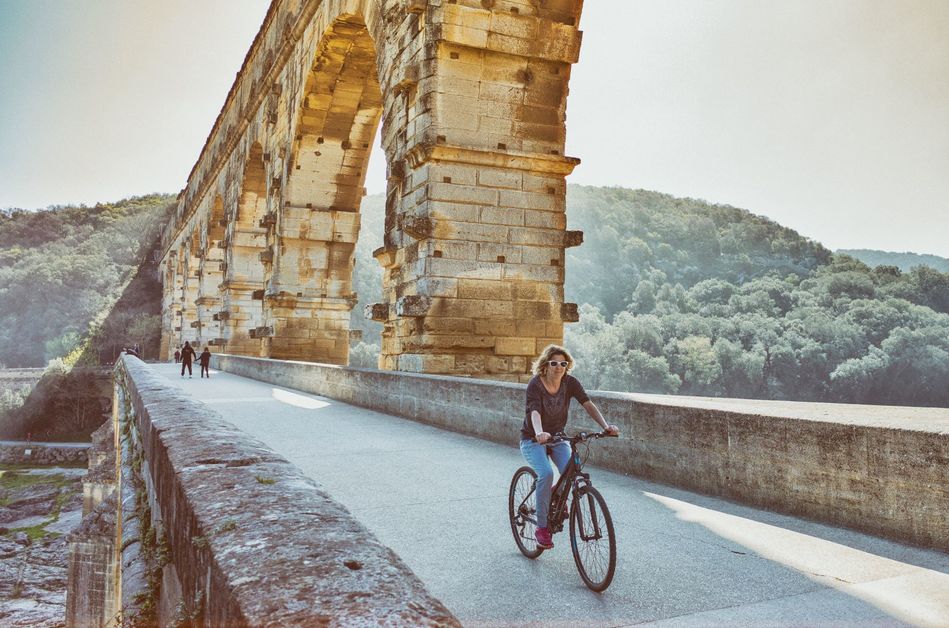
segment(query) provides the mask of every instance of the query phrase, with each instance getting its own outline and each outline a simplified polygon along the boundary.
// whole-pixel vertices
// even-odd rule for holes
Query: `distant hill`
[[[108,343],[135,343],[123,333],[131,327],[141,345],[158,332],[157,318],[161,295],[160,288],[143,288],[141,283],[129,284],[158,235],[158,228],[175,197],[171,195],[148,195],[93,206],[65,206],[36,211],[14,209],[0,210],[0,362],[10,367],[45,366],[49,360],[62,357],[80,348],[91,332],[101,332],[99,338]],[[121,316],[111,310],[120,297],[124,297]]]
[[[749,398],[949,406],[949,273],[931,264],[944,259],[903,253],[905,265],[891,257],[869,258],[856,251],[837,254],[774,221],[739,208],[642,190],[570,186],[567,192],[567,228],[584,230],[584,244],[567,250],[565,300],[580,304],[580,323],[567,326],[565,342],[577,359],[576,373],[588,388]],[[133,332],[144,338],[157,337],[160,290],[155,283],[130,281],[172,197],[152,196],[89,208],[75,207],[44,213],[0,212],[0,359],[10,366],[39,364],[74,350],[83,334],[101,348]],[[381,268],[370,252],[382,244],[384,204],[381,194],[364,198],[354,277],[359,302],[352,314],[352,329],[363,330],[363,340],[351,350],[351,365],[375,366],[381,325],[365,319],[362,306],[381,299]]]
[[[629,306],[639,283],[647,279],[657,286],[667,283],[688,288],[704,280],[715,278],[739,284],[764,276],[808,275],[831,261],[832,253],[821,245],[767,218],[739,208],[645,190],[570,185],[567,194],[567,228],[584,230],[584,245],[568,250],[565,289],[568,301],[596,304],[610,316]]]
[[[928,266],[941,272],[949,272],[949,259],[935,255],[906,252],[901,253],[867,249],[840,249],[835,253],[851,256],[863,262],[872,268],[883,265],[896,266],[905,272],[916,266]]]

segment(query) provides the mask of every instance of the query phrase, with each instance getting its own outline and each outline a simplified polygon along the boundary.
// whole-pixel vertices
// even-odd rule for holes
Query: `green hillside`
[[[568,327],[565,341],[578,357],[577,373],[589,388],[736,397],[949,406],[949,274],[918,263],[905,272],[897,264],[869,265],[850,256],[837,254],[766,218],[738,208],[640,190],[568,186],[568,228],[584,230],[585,244],[567,251],[566,301],[580,303],[581,321]],[[150,196],[90,208],[72,207],[37,213],[9,211],[0,214],[0,360],[11,366],[39,365],[75,350],[84,334],[95,351],[84,353],[86,363],[107,362],[119,346],[142,339],[149,347],[157,343],[159,286],[143,261],[171,196]],[[363,318],[363,306],[381,299],[381,269],[370,253],[382,244],[384,213],[381,194],[364,198],[354,280],[359,302],[352,315],[353,328],[363,330],[363,341],[353,346],[352,365],[375,366],[381,325]]]
[[[97,367],[111,364],[123,346],[140,345],[146,357],[157,357],[160,328],[161,288],[154,260],[160,227],[169,214],[174,198],[168,195],[150,195],[92,207],[72,206],[33,212],[10,210],[0,212],[0,362],[10,366],[49,366],[31,395],[0,406],[0,438],[23,438],[29,433],[49,439],[82,440],[101,424],[111,398],[107,371]]]
[[[836,253],[850,256],[859,260],[871,267],[886,265],[895,266],[906,272],[916,266],[925,265],[941,272],[949,272],[949,259],[934,255],[905,252],[894,252],[866,249],[839,249]]]
[[[129,285],[157,237],[157,229],[174,197],[169,195],[150,195],[92,207],[78,206],[58,207],[43,211],[0,210],[0,363],[13,367],[45,366],[49,360],[65,356],[78,347],[90,331],[101,326]],[[142,288],[139,282],[132,286],[132,294],[126,294],[123,321],[113,320],[99,339],[109,344],[140,341],[149,326],[155,326],[160,302],[160,286],[156,302],[154,290],[148,290],[150,296],[133,292]],[[122,332],[131,327],[134,337],[124,338]]]
[[[581,322],[568,326],[565,341],[579,359],[576,373],[590,388],[697,395],[934,406],[949,405],[949,274],[921,265],[905,273],[893,265],[873,268],[849,256],[837,255],[770,220],[739,209],[645,191],[616,188],[569,187],[568,194],[568,223],[585,231],[585,244],[568,252],[566,299],[581,304]]]

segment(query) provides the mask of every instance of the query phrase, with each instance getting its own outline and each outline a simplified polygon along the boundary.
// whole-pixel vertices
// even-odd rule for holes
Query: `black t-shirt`
[[[571,398],[576,399],[581,405],[590,399],[579,381],[567,373],[561,381],[559,390],[553,394],[549,394],[539,376],[535,376],[528,382],[526,397],[526,414],[521,433],[522,439],[531,439],[536,436],[531,419],[531,413],[536,410],[540,413],[543,430],[551,434],[563,431],[566,425]]]

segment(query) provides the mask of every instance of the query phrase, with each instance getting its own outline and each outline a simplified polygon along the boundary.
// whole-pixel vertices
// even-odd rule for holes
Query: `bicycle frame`
[[[571,441],[571,456],[566,468],[552,489],[550,507],[548,513],[548,528],[554,533],[562,531],[564,523],[567,519],[568,513],[568,504],[572,487],[574,494],[580,494],[576,491],[586,486],[592,485],[589,474],[582,471],[583,462],[577,449],[577,444]]]
[[[583,473],[583,462],[577,449],[577,442],[569,440],[571,447],[571,456],[566,468],[552,489],[550,506],[548,512],[548,527],[553,534],[562,531],[565,522],[569,513],[568,504],[572,488],[575,495],[581,489],[587,486],[592,486],[589,473]],[[588,536],[581,523],[581,535],[584,540],[599,538],[600,532],[597,528],[592,536]],[[533,489],[524,499],[528,499],[534,492]],[[527,518],[536,524],[534,520]],[[594,526],[598,528],[595,521]]]

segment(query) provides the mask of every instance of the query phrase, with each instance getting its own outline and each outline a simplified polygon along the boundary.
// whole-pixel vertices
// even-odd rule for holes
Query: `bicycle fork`
[[[580,538],[584,541],[599,540],[602,536],[599,526],[599,519],[596,515],[595,510],[595,501],[591,493],[587,492],[581,496],[577,497],[578,503],[576,508],[580,508],[579,500],[586,498],[590,513],[590,518],[593,530],[587,531],[587,524],[581,513],[577,518],[578,531]]]

